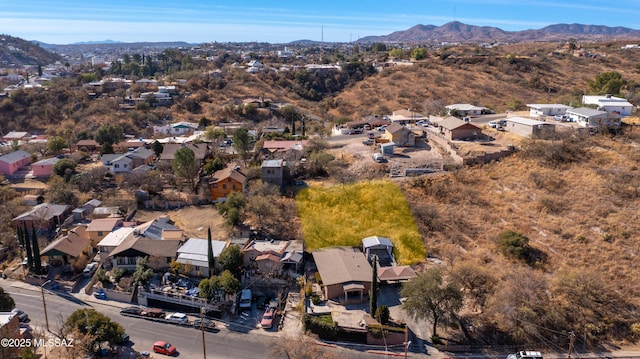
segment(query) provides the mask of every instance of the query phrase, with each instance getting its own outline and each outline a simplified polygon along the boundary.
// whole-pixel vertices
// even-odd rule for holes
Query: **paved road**
[[[65,292],[55,291],[44,291],[50,330],[56,332],[64,318],[68,317],[73,311],[83,308],[93,308],[121,324],[129,335],[135,350],[140,351],[150,351],[154,341],[161,340],[169,341],[177,347],[180,358],[203,358],[202,333],[194,328],[177,326],[172,324],[149,321],[139,318],[123,316],[119,313],[121,307],[95,301],[84,301]],[[260,330],[255,330],[243,332],[229,330],[222,324],[219,331],[215,333],[205,333],[207,358],[235,359],[267,357],[268,347],[278,337],[276,333],[264,333]],[[41,293],[38,287],[12,281],[0,280],[0,284],[13,298],[18,308],[23,310],[31,317],[31,326],[45,328],[45,318]],[[365,359],[386,357],[377,354],[337,347],[333,348],[327,347],[329,351],[335,352],[339,357]]]

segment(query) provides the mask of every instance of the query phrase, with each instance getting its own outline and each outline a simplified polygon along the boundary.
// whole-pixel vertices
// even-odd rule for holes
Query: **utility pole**
[[[575,334],[573,331],[569,333],[569,348],[567,356],[568,359],[571,359],[571,354],[573,349],[575,338]]]
[[[203,352],[203,358],[205,359],[207,358],[206,351],[205,337],[204,324],[204,316],[203,312],[204,310],[203,306],[200,307],[201,331],[202,336]]]
[[[410,344],[410,343],[408,340],[408,326],[405,322],[405,329],[404,348],[404,358],[407,359],[408,357],[408,348]]]

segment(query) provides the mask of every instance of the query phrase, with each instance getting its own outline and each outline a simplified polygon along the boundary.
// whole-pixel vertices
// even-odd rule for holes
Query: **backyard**
[[[296,199],[305,240],[305,250],[310,251],[324,247],[339,246],[361,246],[361,239],[370,236],[388,237],[393,243],[396,260],[402,264],[413,264],[426,260],[426,249],[408,205],[401,191],[393,182],[385,180],[377,180],[345,185],[336,185],[329,187],[310,187],[299,192]]]

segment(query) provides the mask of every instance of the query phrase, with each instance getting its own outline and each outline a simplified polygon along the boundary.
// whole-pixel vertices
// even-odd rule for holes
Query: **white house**
[[[388,118],[391,122],[395,122],[407,124],[410,123],[414,124],[418,121],[428,121],[428,117],[420,113],[416,112],[411,109],[403,110],[397,110],[393,112]]]
[[[615,97],[607,94],[607,95],[596,96],[588,95],[583,96],[582,103],[586,105],[597,105],[597,110],[607,112],[610,119],[618,119],[630,116],[633,109],[633,105],[623,98]]]
[[[566,112],[571,122],[575,122],[583,127],[592,128],[596,128],[601,126],[612,127],[618,127],[622,124],[620,118],[610,118],[608,112],[597,110],[590,108],[583,107],[570,110]]]
[[[196,238],[189,238],[177,251],[178,255],[176,261],[185,265],[191,265],[191,274],[193,275],[209,277],[210,276],[208,268],[208,242],[206,239]],[[226,241],[212,240],[212,250],[214,258],[218,258],[227,245]]]
[[[154,133],[158,133],[163,134],[174,136],[181,136],[187,134],[191,134],[198,129],[199,125],[198,124],[185,121],[181,121],[164,126],[154,126]]]
[[[101,158],[103,165],[113,174],[126,172],[130,172],[133,166],[132,167],[133,160],[126,155],[128,154],[104,154]]]
[[[573,107],[561,104],[526,104],[530,109],[530,117],[535,118],[539,117],[548,116],[564,115],[567,110],[573,109]]]
[[[451,115],[451,113],[455,111],[461,116],[473,116],[482,115],[484,111],[489,110],[484,107],[476,106],[469,104],[452,104],[445,107],[447,111],[447,115]]]

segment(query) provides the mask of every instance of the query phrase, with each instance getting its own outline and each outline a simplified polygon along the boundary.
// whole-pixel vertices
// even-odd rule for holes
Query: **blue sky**
[[[0,0],[0,33],[16,36],[26,39],[58,44],[109,39],[127,42],[141,41],[234,42],[260,41],[278,43],[304,39],[344,42],[371,35],[385,35],[395,31],[405,30],[417,24],[441,25],[454,20],[478,26],[494,26],[509,31],[540,28],[555,23],[575,23],[639,28],[640,0],[626,0],[622,2],[583,0],[427,0],[312,1],[308,0],[277,1],[153,0],[74,1],[70,0]]]

